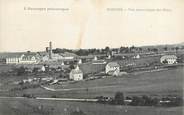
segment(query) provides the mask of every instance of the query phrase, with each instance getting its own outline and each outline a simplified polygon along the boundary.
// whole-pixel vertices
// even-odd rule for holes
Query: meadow
[[[182,111],[183,107],[164,108],[158,107],[143,107],[135,106],[137,107],[129,106],[123,106],[107,105],[103,104],[91,103],[84,102],[84,103],[80,102],[76,102],[56,101],[39,100],[29,99],[8,99],[4,100],[0,99],[0,115],[79,115],[77,114],[72,114],[73,111],[81,111],[85,114],[83,115],[182,115]]]
[[[115,93],[119,91],[124,92],[125,96],[130,95],[146,95],[155,96],[172,95],[183,96],[183,87],[184,67],[179,67],[177,68],[155,72],[141,73],[134,73],[126,75],[119,77],[108,77],[103,79],[99,79],[86,81],[82,81],[70,84],[57,85],[49,86],[50,87],[58,89],[71,89],[64,91],[48,91],[40,87],[36,88],[32,88],[18,91],[9,92],[5,92],[1,91],[0,94],[2,96],[21,96],[24,94],[33,94],[38,97],[50,97],[54,96],[58,97],[77,98],[93,98],[97,96],[107,96],[114,97]],[[149,106],[149,107],[143,106],[145,107],[135,106],[123,106],[113,105],[94,103],[80,102],[58,101],[39,100],[24,98],[26,99],[4,99],[0,98],[0,115],[72,115],[72,112],[80,110],[84,112],[85,115],[145,115],[182,115],[183,107],[153,107]],[[12,76],[13,80],[15,80],[18,78]],[[19,77],[20,80],[22,77]]]
[[[61,91],[48,91],[40,87],[39,88],[29,89],[24,90],[15,92],[14,93],[21,95],[25,93],[31,93],[39,97],[50,97],[54,95],[54,96],[61,97],[82,98],[93,98],[97,96],[108,96],[113,97],[115,93],[119,91],[124,93],[126,95],[144,95],[142,94],[151,95],[177,95],[182,96],[183,94],[183,83],[184,67],[179,68],[166,70],[162,71],[145,73],[137,74],[132,74],[126,75],[119,77],[112,77],[101,79],[92,80],[86,81],[82,81],[71,84],[67,84],[59,85],[47,86],[53,88],[58,89]],[[70,89],[68,90],[62,90],[63,89]]]

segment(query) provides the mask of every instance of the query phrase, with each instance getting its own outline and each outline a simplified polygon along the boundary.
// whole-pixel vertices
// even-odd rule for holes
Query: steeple
[[[75,69],[75,70],[79,70],[79,66],[77,65]]]

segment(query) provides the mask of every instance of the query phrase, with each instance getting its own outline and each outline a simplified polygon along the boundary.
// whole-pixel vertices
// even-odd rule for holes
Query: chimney
[[[49,42],[49,59],[52,59],[52,42]]]

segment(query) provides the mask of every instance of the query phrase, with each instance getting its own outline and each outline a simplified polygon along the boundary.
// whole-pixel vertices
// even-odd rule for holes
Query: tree
[[[16,69],[18,77],[19,76],[25,74],[25,70],[26,71],[24,67],[22,65],[21,67]]]
[[[76,51],[76,54],[80,56],[87,55],[89,54],[89,51],[84,49],[79,49],[81,50]]]
[[[105,48],[106,53],[110,51],[110,49],[107,45]]]
[[[115,61],[116,60],[122,60],[123,59],[122,56],[116,56],[112,59]]]
[[[39,68],[38,67],[34,67],[33,69],[33,73],[35,73],[39,71]]]
[[[132,102],[129,104],[135,106],[140,106],[144,105],[144,101],[141,97],[135,96],[132,97]]]
[[[70,69],[74,69],[75,68],[73,64],[72,63],[69,67]]]
[[[163,49],[165,50],[163,51],[167,51],[168,49],[166,45]]]
[[[129,53],[129,48],[127,47],[122,47],[121,45],[120,49],[120,53]]]
[[[147,51],[150,52],[152,50],[149,48],[147,48]]]
[[[139,48],[138,48],[141,53],[143,50],[141,47]]]
[[[117,92],[115,95],[114,100],[115,104],[117,104],[120,105],[118,104],[123,105],[124,103],[124,94],[121,92]]]
[[[178,52],[179,48],[180,47],[175,47],[176,54]]]
[[[156,53],[158,53],[158,49],[157,48],[153,48],[152,51]]]
[[[128,49],[130,49],[130,52],[135,52],[137,48],[134,46],[132,46]]]
[[[181,49],[184,49],[184,46],[181,46]]]

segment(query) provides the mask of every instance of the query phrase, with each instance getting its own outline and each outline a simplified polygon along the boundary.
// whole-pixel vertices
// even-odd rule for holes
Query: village
[[[179,106],[183,105],[183,98],[181,97],[182,93],[180,89],[177,88],[175,80],[170,86],[170,81],[164,83],[170,87],[175,86],[170,89],[173,93],[165,92],[164,86],[163,88],[164,92],[160,94],[149,91],[151,87],[147,89],[145,83],[152,79],[161,79],[165,80],[169,79],[179,79],[174,77],[175,73],[181,73],[182,71],[184,60],[184,46],[161,46],[161,48],[149,47],[134,47],[136,46],[129,47],[111,48],[107,47],[103,49],[92,49],[86,50],[82,49],[76,50],[53,48],[52,42],[49,42],[49,46],[44,51],[38,52],[30,52],[32,51],[13,53],[0,53],[0,72],[1,80],[0,85],[1,97],[24,98],[40,100],[55,100],[57,101],[62,100],[67,101],[92,102],[111,105],[143,106]],[[134,94],[134,93],[140,85],[145,89],[138,89],[143,92]],[[163,83],[157,82],[153,85],[158,89]],[[147,80],[140,80],[140,76],[144,79],[149,79]],[[137,78],[140,82],[134,82]],[[161,76],[156,75],[160,72]],[[153,84],[152,81],[147,85]],[[167,75],[169,71],[170,75]]]
[[[94,55],[78,55],[74,53],[69,52],[59,53],[53,53],[52,42],[49,42],[49,47],[46,47],[46,51],[34,53],[36,52],[30,52],[30,51],[22,53],[1,53],[0,57],[1,65],[14,65],[20,72],[17,74],[33,73],[37,73],[39,77],[39,73],[43,74],[49,72],[55,72],[60,74],[58,76],[54,75],[41,78],[37,77],[25,79],[21,81],[17,82],[17,83],[21,82],[25,83],[40,79],[52,82],[49,84],[55,84],[60,82],[65,82],[69,80],[72,81],[90,80],[112,76],[122,76],[134,71],[152,71],[162,69],[166,66],[177,65],[181,65],[183,62],[183,54],[177,52],[180,48],[176,47],[173,52],[167,51],[167,47],[163,47],[164,51],[158,53],[157,49],[150,50],[148,47],[149,52],[142,51],[141,47],[137,53],[134,47],[132,47],[132,53],[121,53],[117,49],[114,51],[109,49],[109,47],[106,47],[105,52],[106,53]],[[180,52],[183,52],[182,48]]]

